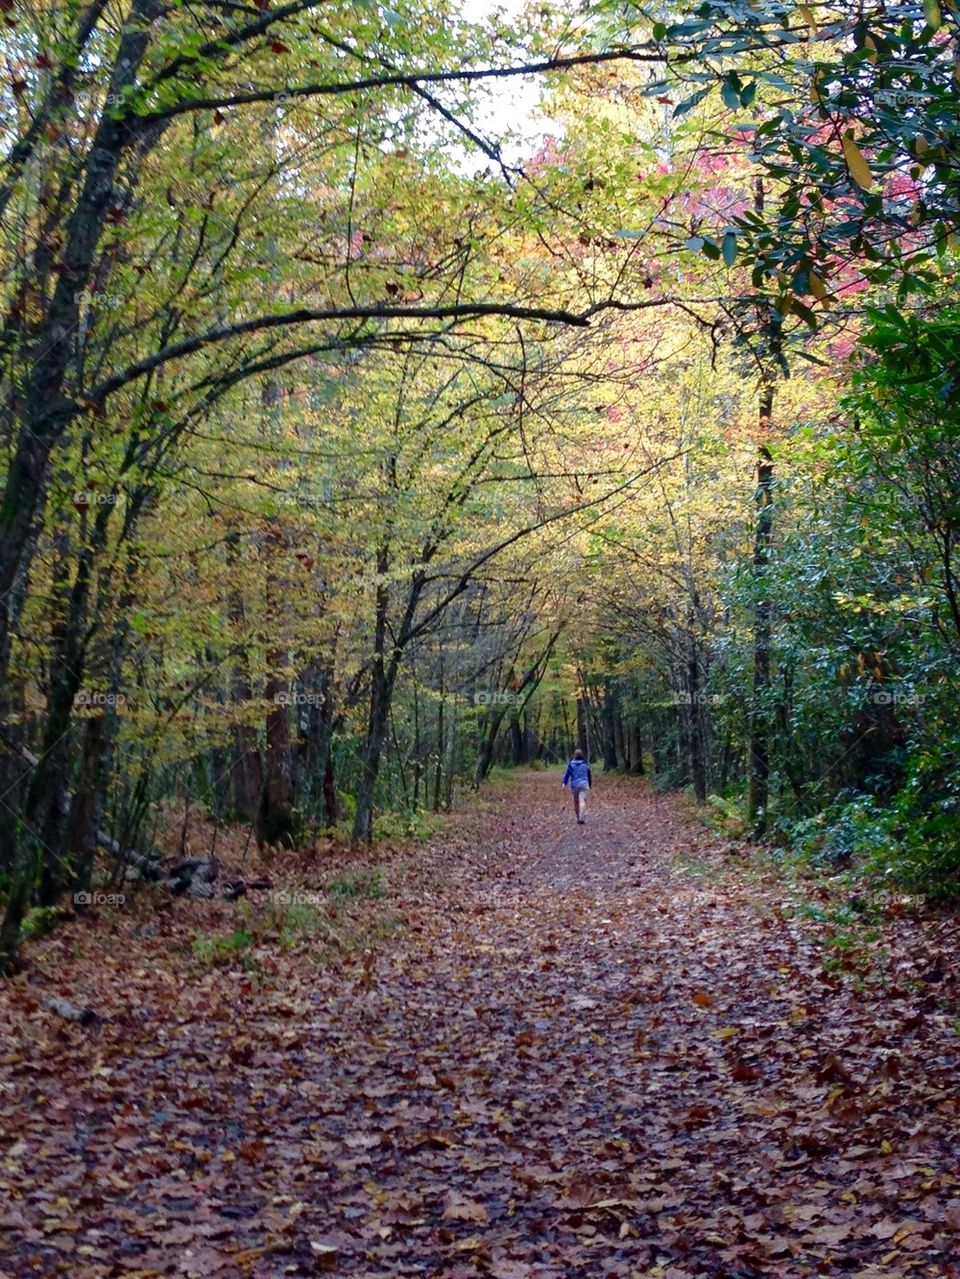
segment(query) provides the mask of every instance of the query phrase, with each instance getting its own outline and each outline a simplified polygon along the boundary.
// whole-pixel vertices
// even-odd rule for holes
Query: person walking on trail
[[[565,789],[569,785],[573,798],[573,802],[576,819],[578,824],[585,824],[586,817],[585,812],[586,796],[592,784],[592,773],[589,765],[582,750],[577,749],[568,763],[562,784]]]

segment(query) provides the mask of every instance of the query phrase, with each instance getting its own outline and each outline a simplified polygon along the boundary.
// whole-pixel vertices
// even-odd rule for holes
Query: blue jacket
[[[569,784],[573,787],[586,785],[592,787],[592,774],[587,760],[571,759],[564,774],[563,785]]]

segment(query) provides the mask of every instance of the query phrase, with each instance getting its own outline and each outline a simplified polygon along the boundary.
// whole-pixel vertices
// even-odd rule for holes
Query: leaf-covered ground
[[[321,923],[303,908],[289,926],[263,903],[141,903],[112,917],[72,922],[26,952],[30,965],[0,996],[4,1149],[0,1166],[0,1274],[12,1276],[208,1276],[256,1279],[315,1274],[520,1278],[847,1276],[960,1276],[957,925],[895,911],[851,918],[752,869],[754,858],[690,821],[678,799],[654,796],[638,783],[599,781],[586,827],[575,826],[555,774],[533,774],[474,808],[422,854],[386,859],[386,896],[327,892]],[[84,1028],[62,1020],[41,1001],[53,992],[91,1006],[98,1019]],[[322,882],[306,859],[295,869],[299,885]]]

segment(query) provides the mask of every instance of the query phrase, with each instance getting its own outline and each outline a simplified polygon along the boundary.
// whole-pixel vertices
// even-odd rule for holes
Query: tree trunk
[[[415,666],[412,671],[413,744],[412,749],[413,771],[412,808],[415,813],[420,810],[420,793],[423,770],[421,730],[421,715],[419,691],[419,683]]]
[[[305,712],[307,721],[298,755],[298,767],[295,774],[295,793],[303,793],[309,800],[309,812],[312,820],[329,828],[336,824],[338,814],[333,757],[334,701],[334,669],[332,665],[322,666],[312,662],[303,674],[300,682],[307,696],[306,707],[297,706],[295,713],[299,724]]]
[[[707,789],[703,747],[704,742],[703,727],[703,704],[701,694],[699,663],[696,644],[691,638],[687,672],[687,682],[689,690],[689,703],[686,708],[687,746],[687,761],[695,797],[698,803],[706,802]]]
[[[62,823],[68,809],[69,769],[69,726],[73,716],[74,699],[80,687],[86,654],[80,636],[86,622],[88,555],[81,555],[74,589],[69,586],[70,537],[62,525],[54,536],[54,562],[52,577],[55,616],[51,636],[48,718],[43,745],[23,810],[25,837],[38,839],[39,864],[38,900],[41,905],[54,905],[66,886],[69,864],[64,856]],[[38,769],[40,774],[39,791],[35,780]],[[51,731],[51,720],[61,728]]]
[[[100,509],[88,542],[79,556],[75,575],[62,613],[54,628],[50,683],[41,752],[29,778],[21,810],[20,829],[15,838],[11,886],[0,936],[0,966],[13,967],[21,922],[35,892],[41,905],[52,905],[74,881],[75,869],[65,855],[66,822],[69,805],[69,738],[75,702],[84,675],[89,639],[87,624],[92,566],[105,543],[111,508],[107,504]],[[63,544],[58,562],[64,568],[66,549]],[[60,581],[65,582],[65,571],[60,573]]]
[[[755,834],[762,835],[768,825],[769,779],[768,702],[770,683],[771,609],[767,593],[766,572],[772,535],[774,469],[771,456],[765,446],[761,446],[758,470],[757,503],[758,511],[753,560],[756,594],[754,625],[754,650],[750,731],[750,769],[748,799],[748,819]],[[773,389],[771,385],[764,387],[761,402],[761,421],[768,424],[772,415]]]
[[[233,761],[230,769],[234,810],[237,816],[247,821],[253,821],[258,813],[263,785],[263,770],[256,728],[250,723],[238,723],[233,726]],[[232,666],[230,695],[233,707],[245,707],[251,702],[253,694],[249,674],[246,640],[246,622],[243,596],[239,590],[231,590],[228,595],[227,610],[237,654]],[[234,536],[228,543],[227,562],[231,569],[237,566],[236,540]]]
[[[338,819],[338,808],[335,783],[333,755],[333,710],[334,668],[328,667],[323,674],[323,701],[320,707],[320,718],[322,729],[323,793],[323,805],[325,821],[328,827],[334,827]]]
[[[441,682],[440,697],[437,716],[436,757],[434,771],[432,811],[436,813],[440,812],[442,791],[444,729],[445,707],[445,693]],[[479,776],[478,781],[483,779]]]
[[[376,600],[374,638],[374,653],[366,738],[361,763],[361,771],[357,794],[352,839],[355,843],[372,843],[374,794],[387,733],[391,700],[400,654],[394,649],[388,664],[385,653],[390,595],[386,577],[390,564],[389,548],[385,545],[378,548],[376,565],[378,577]]]
[[[630,759],[628,741],[628,733],[621,714],[616,713],[613,718],[614,749],[618,769],[625,769],[629,768]]]
[[[293,847],[296,836],[293,806],[292,759],[288,682],[283,678],[275,674],[268,680],[266,690],[267,701],[274,704],[266,719],[266,767],[257,819],[257,843]],[[284,655],[274,652],[269,660],[275,667],[281,665]]]
[[[488,711],[483,723],[483,736],[478,752],[474,778],[475,785],[479,785],[487,776],[493,763],[497,741],[501,726],[506,714],[506,708],[500,706],[492,708]]]
[[[445,772],[445,790],[444,805],[445,811],[449,812],[452,808],[455,767],[456,734],[457,730],[456,701],[454,700],[450,708],[447,718],[447,736],[444,754]]]
[[[605,771],[615,771],[618,766],[618,755],[616,735],[616,728],[618,717],[617,700],[611,679],[606,679],[604,683],[604,693],[602,709],[602,734],[603,766]]]
[[[75,881],[77,889],[86,890],[90,888],[105,799],[105,791],[110,772],[110,762],[118,727],[117,705],[122,689],[123,666],[128,632],[126,615],[134,600],[133,584],[138,568],[136,557],[131,556],[128,562],[124,588],[118,604],[118,620],[113,632],[109,689],[114,701],[108,703],[105,713],[87,721],[83,745],[80,772],[75,789],[67,838],[67,848],[76,861]]]
[[[731,732],[729,728],[724,731],[723,745],[721,751],[718,785],[721,794],[726,787],[729,779],[731,762],[731,753],[732,737]]]
[[[339,808],[337,800],[332,750],[328,750],[325,761],[323,789],[324,799],[324,812],[327,826],[331,828],[335,826],[339,815]]]
[[[373,818],[374,794],[384,747],[387,737],[393,681],[382,661],[376,662],[372,683],[368,727],[357,795],[356,812],[352,836],[354,843],[371,843],[373,836]]]
[[[267,654],[268,677],[265,691],[268,704],[264,777],[257,820],[257,843],[293,847],[297,835],[294,810],[293,755],[290,721],[290,686],[285,671],[290,656],[281,646],[275,646]],[[276,519],[270,521],[270,536],[263,541],[268,562],[265,592],[267,625],[282,633],[281,623],[286,607],[286,585],[269,562],[274,559],[278,543],[286,550],[286,539]],[[268,379],[261,388],[262,428],[279,432],[283,390],[278,382]]]
[[[434,813],[439,813],[441,804],[442,786],[444,723],[446,704],[445,662],[443,649],[441,650],[439,665],[439,698],[436,725],[435,759],[433,783],[433,795],[431,807]]]
[[[588,723],[585,704],[583,698],[578,696],[576,701],[577,721],[577,746],[583,751],[586,758],[590,759]]]
[[[511,746],[511,761],[514,767],[518,767],[527,763],[526,743],[518,714],[515,709],[510,718],[509,727]]]
[[[768,596],[767,569],[772,538],[774,469],[772,457],[766,443],[771,431],[774,402],[774,382],[772,372],[763,378],[760,388],[758,422],[760,440],[757,472],[758,480],[755,498],[757,509],[753,562],[755,597],[753,670],[750,718],[750,766],[747,809],[748,819],[755,835],[764,835],[768,825],[769,779],[770,773],[768,707],[771,659],[771,605]],[[779,356],[782,346],[782,334],[775,314],[771,308],[767,317],[770,328],[772,355]],[[755,206],[758,213],[763,213],[764,199],[763,178],[757,178]]]
[[[65,229],[66,235],[55,289],[42,321],[32,328],[30,348],[24,352],[29,372],[23,398],[25,408],[0,507],[0,599],[6,599],[28,569],[35,522],[43,507],[45,483],[52,449],[81,409],[64,391],[74,347],[66,338],[76,329],[80,310],[80,296],[89,279],[96,251],[117,197],[115,181],[124,153],[138,143],[144,154],[150,145],[145,135],[131,128],[129,122],[104,112],[88,152],[83,186]],[[155,0],[135,0],[121,36],[109,81],[109,93],[119,100],[125,88],[133,84],[150,39],[150,28],[159,8]],[[12,636],[8,611],[0,608],[0,687],[7,681]]]
[[[289,656],[282,648],[274,647],[267,654],[268,677],[265,692],[269,708],[266,721],[265,769],[257,818],[257,840],[260,845],[270,844],[291,847],[296,843],[295,818],[293,804],[293,758],[290,722],[290,686],[284,672]],[[278,626],[284,607],[284,586],[273,567],[269,565],[266,580],[266,608],[268,624]],[[268,557],[274,552],[267,550]]]

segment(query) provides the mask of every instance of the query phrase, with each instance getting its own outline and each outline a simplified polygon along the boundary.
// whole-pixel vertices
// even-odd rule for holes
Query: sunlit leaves
[[[874,187],[874,178],[869,165],[852,137],[848,135],[843,136],[842,143],[843,154],[852,177],[859,187],[865,191],[872,191]]]
[[[785,6],[742,2],[699,8],[697,17],[709,23],[695,35],[662,33],[687,92],[675,109],[678,117],[695,113],[712,130],[718,151],[735,144],[743,121],[716,120],[711,114],[711,90],[727,113],[749,106],[756,114],[752,155],[768,181],[764,216],[742,230],[739,257],[769,263],[807,258],[823,271],[834,256],[878,284],[896,283],[903,292],[927,290],[931,254],[937,253],[946,266],[957,208],[958,87],[950,45],[935,37],[944,19],[944,6],[932,0],[924,5],[925,25],[917,24],[915,6],[873,4],[850,34],[840,13],[799,4],[790,22]],[[767,55],[761,24],[783,22],[777,63]],[[911,172],[917,160],[923,164],[922,197],[909,203],[888,193],[913,191],[922,176]],[[695,234],[706,243],[722,234],[717,227],[702,227]],[[681,60],[692,46],[700,56],[691,67]],[[763,269],[753,276],[770,284],[774,275]],[[711,71],[703,63],[716,57],[719,69]],[[803,212],[815,208],[815,220]]]
[[[942,14],[939,0],[923,0],[923,5],[924,15],[928,26],[934,32],[938,30],[942,24]]]

